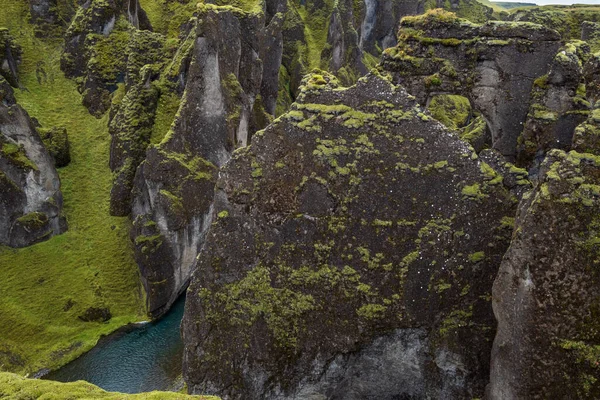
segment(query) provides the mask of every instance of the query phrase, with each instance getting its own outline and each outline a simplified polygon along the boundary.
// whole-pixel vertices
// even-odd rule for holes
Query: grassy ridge
[[[14,91],[19,103],[45,127],[59,125],[67,128],[71,145],[71,164],[59,170],[64,198],[64,211],[69,223],[69,231],[44,243],[17,250],[0,246],[0,369],[23,373],[60,366],[93,346],[100,335],[108,333],[125,324],[145,317],[143,295],[128,238],[129,223],[127,219],[108,216],[109,193],[111,184],[111,173],[108,167],[109,141],[106,117],[98,120],[91,116],[82,105],[75,83],[65,78],[59,67],[61,42],[36,39],[28,22],[27,2],[20,0],[0,0],[0,26],[8,27],[24,50],[23,61],[19,71],[23,90]],[[91,307],[109,307],[113,317],[108,323],[84,323],[77,318],[86,308]],[[36,69],[44,68],[48,79],[40,84],[36,76]]]
[[[42,396],[56,400],[66,399],[81,399],[128,400],[190,400],[194,399],[199,400],[218,400],[218,397],[210,396],[193,396],[176,393],[162,392],[157,391],[139,394],[126,394],[111,392],[107,392],[89,383],[83,381],[79,381],[71,383],[62,383],[50,381],[25,379],[14,374],[6,373],[0,373],[0,398],[9,400],[36,399]]]

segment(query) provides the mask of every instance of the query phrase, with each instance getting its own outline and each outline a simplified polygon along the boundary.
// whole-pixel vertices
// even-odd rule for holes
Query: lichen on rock
[[[319,72],[305,78],[297,104],[254,137],[250,146],[235,151],[231,160],[220,171],[211,225],[189,291],[183,325],[185,346],[184,375],[190,391],[216,393],[227,398],[292,398],[314,396],[351,398],[398,396],[449,398],[480,397],[487,382],[487,364],[494,324],[489,301],[491,284],[511,232],[502,220],[513,215],[515,203],[492,168],[473,158],[472,147],[427,114],[405,90],[390,83],[388,76],[374,73],[360,79],[354,87],[342,88],[331,74]],[[384,364],[365,368],[368,359],[390,348],[390,364],[411,368],[389,368]],[[407,354],[398,349],[419,349]]]

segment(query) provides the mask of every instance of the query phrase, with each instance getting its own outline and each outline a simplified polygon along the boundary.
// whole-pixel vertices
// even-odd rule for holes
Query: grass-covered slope
[[[8,400],[36,399],[41,398],[57,400],[78,399],[128,400],[190,400],[194,399],[199,400],[218,400],[218,397],[210,396],[192,396],[183,394],[157,391],[153,392],[137,394],[125,394],[113,392],[107,392],[89,383],[83,381],[79,381],[71,383],[62,383],[50,381],[26,379],[15,374],[7,373],[0,373],[0,398]]]
[[[18,250],[0,247],[0,370],[24,373],[62,365],[93,346],[100,335],[108,333],[125,324],[145,317],[144,301],[128,238],[129,223],[126,218],[109,217],[108,209],[111,174],[108,167],[109,141],[106,118],[96,120],[81,104],[81,98],[75,83],[65,78],[59,68],[61,41],[48,41],[34,38],[33,29],[28,23],[28,10],[26,1],[0,0],[0,26],[8,27],[24,50],[23,62],[20,68],[20,78],[23,89],[15,91],[20,104],[45,127],[61,125],[67,128],[71,145],[71,165],[59,170],[64,198],[64,211],[69,223],[69,231],[44,243]],[[108,307],[113,317],[108,323],[84,322],[77,317],[90,307]]]

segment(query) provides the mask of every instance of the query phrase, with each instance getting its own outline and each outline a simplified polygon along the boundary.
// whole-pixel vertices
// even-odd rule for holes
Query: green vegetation
[[[46,380],[31,379],[27,379],[14,374],[0,372],[0,396],[4,399],[10,400],[33,399],[43,398],[56,400],[79,399],[128,400],[184,400],[188,399],[207,400],[217,400],[220,398],[213,396],[194,396],[170,392],[160,392],[156,391],[147,393],[135,394],[127,394],[112,392],[107,392],[94,385],[83,381],[79,381],[70,383],[63,383]]]
[[[471,106],[469,100],[465,97],[458,95],[453,95],[446,94],[435,96],[432,98],[428,107],[433,117],[438,120],[447,127],[451,129],[456,129],[461,128],[466,125],[471,113]]]
[[[91,348],[101,335],[108,334],[124,324],[144,318],[146,314],[143,295],[128,238],[130,224],[126,218],[110,217],[108,211],[111,174],[108,167],[109,137],[107,130],[107,117],[96,119],[83,107],[75,83],[65,78],[59,67],[61,41],[41,40],[34,37],[32,27],[26,23],[28,12],[26,3],[9,0],[0,0],[0,25],[9,28],[24,51],[20,74],[21,83],[26,90],[16,90],[15,94],[20,104],[45,127],[64,126],[69,131],[72,163],[59,171],[64,199],[64,211],[70,227],[66,233],[39,244],[23,249],[0,248],[0,294],[0,369],[24,373],[62,365]],[[108,323],[83,322],[77,318],[89,307],[108,307],[113,317]],[[44,63],[49,79],[40,85],[34,75],[37,63]]]

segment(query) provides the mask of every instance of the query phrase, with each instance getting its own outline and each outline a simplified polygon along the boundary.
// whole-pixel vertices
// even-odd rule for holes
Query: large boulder
[[[536,78],[546,73],[561,44],[558,33],[543,26],[530,23],[499,22],[493,21],[481,25],[472,23],[442,10],[433,10],[423,15],[404,18],[401,23],[398,46],[385,50],[382,63],[383,67],[394,74],[394,82],[404,85],[410,94],[415,95],[421,104],[429,105],[434,97],[441,94],[459,95],[468,99],[474,116],[481,115],[480,121],[485,122],[490,133],[488,145],[499,151],[510,160],[514,161],[517,151],[517,139],[521,132],[529,110],[531,89]],[[484,136],[486,131],[477,130]]]
[[[135,254],[148,295],[148,309],[154,317],[163,314],[187,286],[199,251],[203,244],[206,232],[212,221],[213,190],[217,175],[216,169],[228,161],[233,150],[246,145],[255,131],[264,127],[273,117],[265,110],[274,108],[272,93],[278,79],[280,58],[268,59],[281,53],[281,44],[274,43],[273,38],[280,37],[282,21],[276,13],[267,21],[266,3],[258,1],[242,9],[229,6],[199,5],[197,15],[192,20],[188,35],[181,47],[189,47],[189,67],[184,69],[185,89],[179,110],[171,128],[160,144],[148,148],[145,160],[137,170],[133,184],[132,201],[133,228],[131,234],[135,247]],[[261,94],[265,94],[268,104],[263,103]],[[141,106],[148,106],[143,99]]]
[[[286,113],[253,138],[252,144],[233,153],[233,158],[220,170],[209,229],[188,294],[182,328],[184,343],[184,378],[191,393],[215,393],[225,399],[362,398],[481,398],[489,376],[489,357],[495,326],[490,301],[492,283],[508,243],[517,199],[504,188],[503,179],[493,168],[478,159],[469,145],[422,110],[413,97],[380,74],[369,74],[351,88],[341,88],[327,72],[307,76],[297,103]]]
[[[542,165],[537,185],[519,206],[512,242],[503,260],[493,290],[493,307],[499,325],[493,348],[488,398],[492,400],[509,399],[600,399],[600,262],[599,242],[600,226],[600,158],[591,154],[551,150]]]
[[[24,247],[47,239],[54,235],[62,233],[66,228],[66,222],[61,215],[62,207],[62,194],[60,190],[60,181],[53,162],[37,132],[33,123],[23,108],[15,104],[9,84],[0,76],[0,92],[2,96],[0,103],[0,244],[16,247]]]

